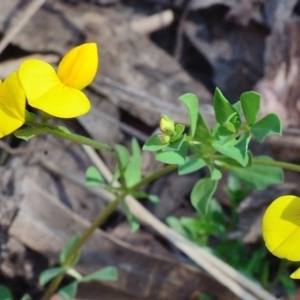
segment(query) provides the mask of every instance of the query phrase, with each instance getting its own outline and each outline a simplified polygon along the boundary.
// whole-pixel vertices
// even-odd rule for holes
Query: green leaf
[[[0,285],[0,299],[3,300],[13,300],[13,296],[11,292],[6,286],[2,285]]]
[[[30,140],[31,138],[35,136],[35,132],[32,130],[34,129],[32,129],[28,127],[29,128],[20,129],[14,132],[13,135],[18,138],[26,141]]]
[[[40,273],[39,278],[39,283],[42,287],[43,286],[47,283],[52,279],[57,276],[66,272],[66,269],[61,267],[53,267],[55,268],[50,268]]]
[[[182,235],[187,237],[187,233],[185,229],[179,219],[173,216],[169,216],[168,218],[167,216],[166,222],[170,227]]]
[[[188,110],[189,114],[190,136],[194,136],[195,134],[197,123],[199,107],[199,103],[198,99],[196,95],[191,93],[187,93],[187,94],[182,95],[179,99],[185,104]]]
[[[169,151],[167,152],[157,152],[156,156],[156,160],[160,161],[167,164],[176,164],[180,165],[184,163],[185,161],[185,159],[180,152],[176,151]]]
[[[260,107],[260,94],[257,93],[252,91],[251,91],[243,93],[240,97],[241,104],[243,111],[244,115],[248,125],[251,126],[256,122],[257,117]]]
[[[93,166],[90,166],[86,171],[86,185],[91,187],[94,186],[98,186],[103,184],[104,182],[104,180],[97,168]]]
[[[59,126],[54,130],[58,130],[68,134],[71,134],[70,130],[66,127],[62,126]]]
[[[240,117],[242,114],[242,108],[241,103],[242,102],[238,101],[232,105],[233,107],[237,112]]]
[[[25,117],[26,121],[35,122],[37,122],[37,116],[33,113],[26,110],[25,111]]]
[[[164,152],[166,151],[161,150],[156,153],[156,160],[160,161],[167,164],[176,164],[180,165],[184,163],[185,161],[186,155],[188,148],[188,143],[184,142],[178,151],[170,151]]]
[[[116,151],[121,162],[121,164],[124,170],[127,165],[129,161],[130,155],[128,149],[122,145],[117,144],[115,147]]]
[[[124,200],[120,203],[124,213],[126,216],[128,222],[130,226],[131,232],[133,233],[137,231],[140,227],[140,223],[138,221],[132,214],[127,205],[125,201]]]
[[[282,129],[281,121],[277,115],[273,113],[267,115],[254,124],[251,128],[251,132],[260,143],[262,143],[267,136],[275,134],[281,135]]]
[[[183,175],[191,173],[196,171],[204,167],[206,164],[204,160],[199,158],[190,157],[186,157],[186,160],[184,164],[180,165],[178,169],[178,173],[179,175]]]
[[[281,168],[262,165],[256,164],[254,163],[250,166],[245,168],[239,167],[229,167],[233,174],[248,184],[251,187],[260,190],[267,188],[269,185],[283,182],[283,172]],[[273,159],[269,157],[265,156],[260,156],[255,158],[255,160],[273,161]]]
[[[27,295],[22,296],[21,300],[32,300],[31,296],[26,294]],[[1,297],[0,295],[0,299],[3,299]]]
[[[191,198],[191,202],[194,207],[197,211],[202,213],[205,214],[208,212],[209,202],[215,191],[217,186],[217,181],[210,178],[204,178],[197,181],[192,190],[190,198]]]
[[[74,298],[76,294],[79,282],[77,281],[73,281],[73,282],[67,285],[60,289],[59,288],[58,294],[65,299],[69,300]]]
[[[60,264],[63,265],[66,261],[72,250],[79,240],[81,236],[80,234],[75,234],[68,242],[62,251],[61,251],[59,259],[60,259]],[[76,255],[73,259],[73,261],[69,264],[67,265],[72,266],[73,266],[77,263],[80,258],[80,251],[78,251]]]
[[[109,266],[111,267],[107,267],[92,273],[82,278],[84,279],[80,280],[83,282],[100,281],[107,281],[111,280],[113,281],[117,280],[118,276],[117,269],[114,267],[113,267]]]
[[[233,145],[229,143],[229,145],[224,144],[224,145],[219,144],[221,143],[212,143],[212,145],[216,150],[222,154],[235,160],[243,166],[247,165],[249,161],[248,149],[248,145],[250,141],[251,137],[249,132],[245,132]]]
[[[217,122],[221,125],[228,122],[229,118],[236,114],[237,114],[237,112],[234,108],[223,95],[221,91],[217,88],[216,89],[214,95],[214,100],[213,104],[215,113],[215,115]]]
[[[214,167],[214,168],[211,169],[210,172],[211,170],[211,174],[210,178],[213,180],[220,180],[222,178],[222,174],[221,171]]]
[[[200,112],[198,114],[196,130],[195,135],[196,138],[201,139],[206,139],[211,137],[212,136],[211,131],[206,121]]]
[[[185,141],[186,136],[185,134],[180,138],[178,139],[173,142],[172,142],[163,149],[162,150],[163,152],[170,151],[178,151],[181,147],[184,141]]]
[[[171,139],[174,140],[180,137],[183,133],[185,129],[185,126],[182,124],[176,124],[175,126],[175,130],[174,137]]]
[[[282,285],[286,294],[291,298],[289,299],[296,299],[293,297],[295,297],[297,289],[297,287],[294,279],[290,278],[287,274],[283,273],[280,273],[279,276],[278,280]]]
[[[159,197],[157,195],[153,195],[151,194],[146,197],[151,201],[149,202],[151,202],[156,205],[158,205],[160,201]]]
[[[169,144],[166,144],[162,143],[162,142],[158,135],[156,134],[157,135],[153,135],[146,141],[147,142],[143,145],[142,150],[147,151],[157,151],[162,149],[166,147]]]
[[[133,186],[141,180],[141,152],[140,147],[136,139],[132,139],[132,156],[130,162],[128,163],[124,173],[126,184],[129,187]]]

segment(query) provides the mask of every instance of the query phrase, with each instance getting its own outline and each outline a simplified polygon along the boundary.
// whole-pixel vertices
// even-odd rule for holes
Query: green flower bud
[[[161,134],[163,135],[158,135],[158,137],[161,141],[163,144],[167,144],[170,143],[170,139],[171,139],[169,135],[167,135]]]
[[[166,115],[162,115],[160,121],[160,128],[161,132],[162,132],[168,135],[173,135],[173,134],[175,130],[175,124],[173,120],[171,119]]]

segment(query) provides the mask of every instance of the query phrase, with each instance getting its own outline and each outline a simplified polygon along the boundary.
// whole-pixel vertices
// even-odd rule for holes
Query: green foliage
[[[167,218],[167,222],[169,226],[184,236],[188,238],[197,244],[203,246],[207,246],[209,236],[222,237],[224,234],[226,229],[225,226],[224,212],[220,204],[216,200],[212,198],[209,204],[209,209],[207,214],[199,213],[196,218],[186,217],[182,217],[179,219],[171,216]]]
[[[32,299],[29,295],[25,295],[19,300],[32,300]]]
[[[191,173],[196,171],[204,167],[206,165],[205,160],[194,157],[186,157],[186,160],[184,164],[178,166],[178,173],[179,175],[183,175]]]
[[[162,149],[166,147],[167,145],[164,143],[162,141],[159,137],[159,135],[153,135],[147,140],[142,149],[144,150],[151,151],[157,151]]]
[[[249,132],[246,132],[235,141],[231,140],[227,143],[223,144],[223,145],[217,142],[212,144],[212,145],[217,151],[225,156],[233,159],[237,161],[240,165],[244,167],[248,164],[249,160],[248,149],[248,145],[250,141],[251,137]]]
[[[235,117],[239,115],[236,109],[231,105],[218,88],[216,88],[214,96],[213,104],[215,113],[216,120],[218,124],[223,125],[230,123],[230,124],[234,125],[231,121],[237,122],[237,120],[235,121]]]
[[[136,139],[132,139],[132,156],[129,162],[128,162],[124,171],[125,180],[126,184],[128,187],[132,186],[140,181],[141,177],[141,152],[140,147]]]
[[[281,135],[282,127],[279,117],[275,114],[268,114],[260,120],[254,124],[252,125],[251,130],[252,133],[261,144],[267,136],[275,134]]]
[[[0,299],[3,300],[13,300],[13,296],[11,292],[6,286],[2,285],[0,285]]]
[[[216,189],[217,185],[217,181],[210,178],[204,178],[197,181],[197,182],[194,186],[191,193],[191,202],[194,207],[197,211],[202,213],[205,214],[208,212],[208,209],[211,197],[212,197]]]
[[[80,234],[75,234],[68,242],[65,247],[61,252],[59,257],[61,265],[65,264],[68,257],[72,251],[79,240],[81,236]],[[72,266],[76,265],[80,258],[80,252],[79,250],[73,258],[72,261],[68,263],[68,266]]]
[[[117,153],[120,160],[121,164],[123,168],[124,169],[125,169],[130,160],[130,154],[127,148],[122,145],[119,145],[119,144],[115,146],[115,149]]]
[[[283,172],[281,168],[256,164],[252,164],[250,167],[245,168],[234,166],[229,167],[233,174],[245,182],[251,187],[258,190],[261,190],[266,188],[272,184],[279,183],[283,182]],[[262,161],[273,161],[272,158],[265,156],[260,156],[255,158],[257,162]]]
[[[59,289],[58,294],[63,298],[67,300],[72,299],[75,297],[77,290],[79,282],[78,281],[74,281],[69,284]]]
[[[96,186],[100,186],[104,184],[104,180],[97,168],[93,166],[91,166],[87,169],[86,174],[86,185],[91,187]]]
[[[195,94],[189,93],[184,95],[179,98],[186,106],[188,110],[189,114],[189,119],[190,131],[189,135],[192,136],[194,136],[196,131],[197,121],[198,117],[199,103],[198,99]]]
[[[158,196],[156,195],[147,195],[148,200],[154,204],[157,205],[160,203],[160,200]]]
[[[14,300],[13,296],[10,290],[11,289],[9,289],[5,286],[4,285],[0,285],[0,299],[3,300]],[[28,295],[27,294],[23,296],[22,297],[20,300],[32,300],[32,298]]]
[[[43,286],[55,277],[66,272],[66,268],[60,267],[53,267],[55,268],[51,268],[47,269],[41,273],[40,272],[39,279],[39,283],[42,287]]]
[[[167,140],[163,131],[164,139],[157,135],[150,137],[143,148],[144,150],[155,151],[157,160],[167,164],[173,164],[178,165],[178,171],[179,175],[185,175],[205,167],[209,168],[210,176],[197,182],[191,193],[191,201],[196,210],[206,214],[209,202],[224,171],[229,170],[234,174],[253,188],[262,189],[272,184],[282,182],[282,171],[278,168],[271,166],[265,166],[263,160],[270,160],[264,157],[253,162],[249,149],[252,134],[260,143],[269,135],[281,133],[281,124],[277,115],[273,114],[269,114],[257,121],[260,107],[260,94],[251,91],[243,93],[240,97],[241,100],[232,105],[217,87],[214,94],[213,105],[215,114],[216,124],[211,130],[203,116],[199,111],[199,104],[196,95],[189,93],[182,96],[180,98],[187,108],[189,115],[189,134],[180,133],[180,138],[174,141],[173,136],[168,136]],[[174,123],[169,117],[162,121],[170,123],[174,129]],[[241,121],[246,120],[245,124]]]
[[[245,118],[248,125],[251,126],[256,122],[257,117],[260,107],[260,96],[258,93],[250,91],[251,92],[246,92],[242,94],[240,98],[240,102],[242,107]]]
[[[104,281],[111,280],[109,281],[117,280],[117,271],[115,267],[107,267],[102,269],[88,275],[82,278],[84,279],[80,280],[83,282],[100,281]]]

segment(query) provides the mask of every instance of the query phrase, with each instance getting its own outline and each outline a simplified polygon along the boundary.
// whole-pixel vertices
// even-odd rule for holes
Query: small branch
[[[168,26],[174,21],[174,15],[172,10],[168,9],[168,10],[163,11],[148,17],[142,18],[142,19],[131,22],[130,27],[131,27],[133,31],[146,35],[159,30]]]
[[[46,1],[47,0],[32,0],[22,15],[14,25],[10,28],[9,29],[7,33],[1,41],[0,44],[0,54],[7,46],[23,28],[30,19],[39,9]]]

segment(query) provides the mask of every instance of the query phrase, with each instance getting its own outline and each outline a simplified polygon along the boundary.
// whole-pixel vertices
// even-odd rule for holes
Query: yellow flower
[[[4,136],[8,135],[13,132],[24,124],[25,120],[25,107],[26,101],[24,92],[20,84],[18,77],[17,72],[12,72],[2,83],[0,79],[0,139]]]
[[[168,116],[163,114],[161,117],[160,122],[160,128],[161,132],[162,132],[168,135],[172,135],[174,133],[175,129],[175,124],[173,120],[168,117]]]
[[[292,195],[286,195],[280,197],[273,201],[264,214],[262,227],[263,235],[266,246],[272,254],[280,258],[285,258],[292,261],[300,261],[300,198]],[[300,279],[300,268],[291,275],[291,277]]]
[[[68,118],[76,117],[84,114],[88,112],[90,108],[90,103],[88,99],[81,90],[91,83],[96,75],[98,64],[98,56],[97,45],[94,43],[87,43],[76,47],[69,51],[63,58],[59,64],[57,73],[51,65],[43,61],[35,59],[29,59],[22,64],[19,71],[19,77],[25,92],[28,101],[31,106],[41,110],[55,117]]]

